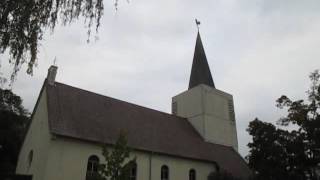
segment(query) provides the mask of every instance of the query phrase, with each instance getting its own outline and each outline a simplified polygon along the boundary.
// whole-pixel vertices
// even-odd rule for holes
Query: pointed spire
[[[195,49],[194,54],[193,62],[192,67],[189,84],[189,88],[187,89],[190,89],[196,86],[201,84],[205,84],[214,88],[216,88],[215,87],[210,70],[205,53],[201,39],[199,31],[198,31]]]

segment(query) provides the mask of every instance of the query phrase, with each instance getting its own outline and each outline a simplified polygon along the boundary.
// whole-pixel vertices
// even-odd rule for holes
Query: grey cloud
[[[318,13],[318,7],[320,6],[320,2],[316,0],[303,0],[305,1],[297,0],[280,0],[282,1],[274,0],[258,0],[254,1],[246,0],[242,0],[244,1],[239,1],[237,2],[240,7],[244,9],[249,10],[255,11],[259,13],[259,15],[269,15],[273,13],[278,13],[283,16],[290,14],[291,15],[303,14]]]

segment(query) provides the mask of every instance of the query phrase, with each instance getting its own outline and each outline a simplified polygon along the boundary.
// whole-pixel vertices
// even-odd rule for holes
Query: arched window
[[[169,180],[169,170],[168,166],[164,165],[161,167],[161,180]]]
[[[33,160],[33,150],[31,150],[28,155],[28,163],[27,161],[28,165],[28,170],[30,168]]]
[[[97,156],[93,155],[91,156],[90,156],[88,160],[87,167],[86,180],[90,180],[95,178],[98,174],[96,173],[98,173],[99,159]]]
[[[196,180],[196,171],[193,169],[192,168],[189,172],[189,180]]]
[[[130,171],[129,180],[136,180],[137,178],[137,165],[138,164],[134,163],[131,168]]]

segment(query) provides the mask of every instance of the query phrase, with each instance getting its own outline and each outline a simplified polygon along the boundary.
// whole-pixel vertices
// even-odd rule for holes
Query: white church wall
[[[90,155],[95,155],[102,159],[101,151],[97,147],[90,144],[84,145],[75,141],[66,140],[62,138],[56,137],[52,142],[51,148],[50,148],[48,157],[46,173],[45,180],[71,180],[69,179],[85,180],[87,165],[87,161]]]
[[[232,146],[236,150],[238,150],[237,134],[236,127],[235,115],[234,110],[233,99],[232,95],[205,85],[201,85],[203,89],[204,105],[205,111],[204,109],[205,115],[205,121],[206,127],[205,125],[206,139],[207,141],[228,146]]]
[[[210,142],[224,145],[231,146],[236,150],[238,149],[237,134],[236,129],[236,125],[234,112],[233,99],[232,95],[203,84],[201,84],[172,98],[172,103],[176,103],[176,112],[172,112],[176,115],[187,118],[189,121],[202,136],[206,141]]]
[[[204,115],[203,117],[204,111],[202,97],[203,95],[201,86],[197,86],[176,96],[172,98],[172,104],[176,104],[176,108],[175,112],[172,112],[173,114],[181,117],[188,118],[189,122],[193,125],[198,132],[198,133],[202,135],[202,137],[205,137],[205,126]]]
[[[228,101],[231,100],[232,102],[232,96],[228,94],[215,89],[211,88],[207,86],[202,86],[204,99],[204,110],[205,114],[209,115],[213,115],[221,119],[225,119],[226,120],[230,119],[229,114]]]
[[[197,86],[176,96],[172,98],[172,103],[177,103],[177,111],[178,112],[172,113],[181,117],[189,118],[199,116],[203,114],[204,112],[202,99],[203,93],[202,95],[201,87]]]
[[[176,180],[184,180],[189,179],[189,171],[193,168],[196,172],[196,179],[199,180],[207,180],[208,176],[211,172],[216,172],[216,168],[214,164],[213,163],[209,163],[198,161],[179,158],[168,156],[158,155],[156,155],[152,157],[152,180],[160,180],[161,174],[161,166],[163,165],[167,165],[169,169],[169,179]]]
[[[188,120],[200,135],[205,139],[205,134],[206,128],[205,130],[206,124],[205,125],[206,120],[205,122],[204,117],[203,115],[198,115],[200,116],[191,117],[193,118],[188,118]]]
[[[21,149],[19,154],[17,166],[16,171],[17,174],[22,174],[33,175],[33,180],[43,180],[44,172],[46,165],[47,157],[50,144],[50,135],[48,127],[47,106],[47,97],[46,99],[47,94],[45,88],[40,95],[38,104],[36,107],[30,127],[27,133]],[[29,156],[31,151],[33,151],[33,157]]]
[[[69,179],[85,180],[88,158],[92,155],[97,155],[102,163],[105,158],[101,155],[102,151],[102,147],[96,144],[90,143],[83,143],[85,142],[64,138],[58,138],[53,141],[49,153],[49,157],[47,163],[45,180],[71,180]],[[166,165],[169,167],[170,175],[170,179],[188,179],[189,171],[191,169],[195,169],[197,174],[197,180],[206,180],[209,173],[215,171],[215,165],[212,163],[193,160],[174,157],[172,156],[161,155],[148,152],[138,151],[133,151],[131,154],[131,158],[136,157],[137,165],[137,180],[151,180],[160,180],[161,165]]]
[[[87,167],[88,158],[93,155],[96,155],[99,159],[101,163],[105,163],[102,154],[102,146],[97,144],[80,141],[67,138],[57,137],[52,141],[52,145],[49,154],[46,173],[45,180],[57,180],[55,179],[64,180],[76,179],[79,180],[85,180]],[[149,177],[148,164],[148,156],[142,153],[135,152],[131,154],[130,159],[137,156],[138,171],[137,175],[137,179],[142,180],[146,179],[146,177]]]
[[[206,128],[206,133],[209,138],[207,138],[206,141],[214,143],[228,146],[232,146],[235,150],[238,150],[237,136],[234,122],[233,122],[222,120],[213,116],[209,116],[207,115],[205,116]],[[211,137],[217,137],[215,138],[210,138]],[[224,134],[229,134],[227,135],[222,135]],[[211,127],[215,127],[216,128],[211,128]]]

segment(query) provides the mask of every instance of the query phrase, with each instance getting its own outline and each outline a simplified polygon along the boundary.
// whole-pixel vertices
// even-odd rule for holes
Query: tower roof
[[[193,61],[190,78],[189,83],[189,88],[187,89],[190,89],[196,86],[201,84],[205,84],[214,88],[216,88],[215,87],[212,76],[210,70],[205,53],[199,32],[198,31],[197,37],[194,54]]]

